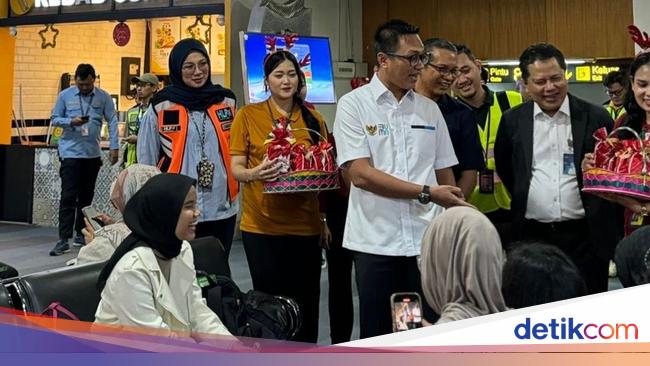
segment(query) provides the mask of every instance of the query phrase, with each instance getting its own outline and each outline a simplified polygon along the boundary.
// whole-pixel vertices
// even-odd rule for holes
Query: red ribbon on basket
[[[271,132],[265,143],[267,144],[267,155],[270,160],[278,158],[285,158],[289,163],[289,172],[312,171],[319,171],[329,173],[336,172],[337,168],[334,156],[334,149],[331,143],[322,140],[308,148],[303,144],[295,144],[295,139],[285,119],[277,119],[276,126]]]
[[[642,146],[641,141],[634,139],[619,140],[618,138],[609,138],[604,127],[597,130],[593,135],[597,142],[594,151],[595,167],[608,170],[612,172],[623,174],[640,173],[643,169],[643,153],[641,150]]]

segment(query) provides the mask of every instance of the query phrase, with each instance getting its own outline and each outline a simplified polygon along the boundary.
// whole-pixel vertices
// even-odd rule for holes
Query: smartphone
[[[87,207],[82,208],[82,212],[95,231],[103,227],[104,226],[104,222],[100,219],[100,214],[94,207],[90,206],[85,206]]]
[[[390,299],[393,324],[393,332],[399,332],[422,327],[422,312],[421,299],[418,293],[412,292],[407,292],[403,293],[396,293],[392,294]]]

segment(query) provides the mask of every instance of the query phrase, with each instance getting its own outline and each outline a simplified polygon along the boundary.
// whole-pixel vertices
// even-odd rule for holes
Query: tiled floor
[[[56,257],[49,256],[49,252],[58,238],[56,229],[28,225],[0,224],[0,261],[10,264],[17,268],[21,275],[64,266],[67,261],[77,256],[78,249],[74,248],[67,254]],[[230,263],[233,278],[243,292],[253,288],[243,248],[241,241],[235,241],[231,250]],[[323,269],[321,276],[321,289],[319,335],[318,344],[329,344],[329,318],[327,306],[327,269]],[[355,295],[354,303],[355,307],[355,325],[353,331],[353,339],[358,339],[359,334],[358,321],[358,300]],[[353,292],[356,294],[356,287]]]

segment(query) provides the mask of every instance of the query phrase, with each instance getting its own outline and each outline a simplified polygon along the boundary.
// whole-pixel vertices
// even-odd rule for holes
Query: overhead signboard
[[[611,71],[618,71],[628,66],[623,63],[616,64],[601,62],[594,62],[596,63],[576,64],[567,65],[566,76],[569,83],[601,83],[604,77]],[[488,83],[513,83],[521,77],[521,71],[519,67],[515,65],[505,65],[501,66],[497,65],[492,66],[489,65],[485,66],[488,71]]]
[[[224,0],[13,0],[8,17],[0,20],[0,27],[9,26],[35,24],[63,23],[106,20],[121,20],[149,18],[160,18],[202,14],[223,14],[225,5]],[[31,2],[29,7],[15,5],[24,3]]]

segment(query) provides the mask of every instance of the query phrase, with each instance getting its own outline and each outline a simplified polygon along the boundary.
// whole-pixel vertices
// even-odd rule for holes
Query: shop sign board
[[[620,64],[611,64],[595,62],[591,63],[576,65],[567,65],[567,69],[565,75],[569,83],[601,83],[603,79],[609,72],[621,70],[626,65]],[[514,65],[492,66],[487,65],[488,75],[488,83],[513,83],[521,77],[521,71],[519,67]]]

